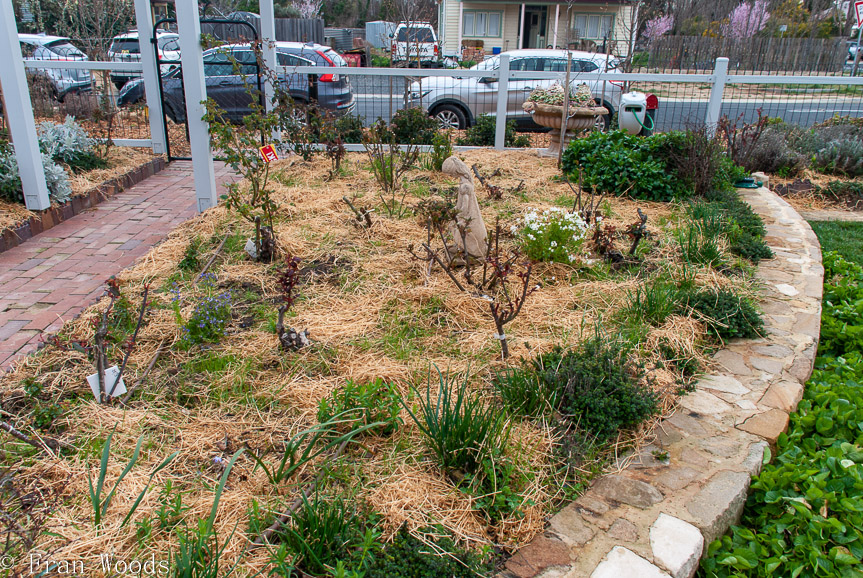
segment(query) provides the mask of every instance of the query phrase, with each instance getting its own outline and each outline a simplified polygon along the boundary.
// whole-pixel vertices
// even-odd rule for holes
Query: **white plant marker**
[[[114,365],[106,369],[104,381],[106,395],[109,394],[120,371],[118,366]],[[101,401],[98,373],[87,376],[87,380],[97,401]],[[114,388],[113,397],[117,397],[126,393],[126,388],[122,377]]]

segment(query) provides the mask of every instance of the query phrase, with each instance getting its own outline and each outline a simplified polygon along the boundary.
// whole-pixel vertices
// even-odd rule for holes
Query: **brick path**
[[[175,161],[164,170],[91,209],[72,218],[14,248],[0,254],[0,369],[7,369],[16,358],[37,349],[40,334],[54,332],[102,295],[104,280],[131,265],[167,236],[170,231],[195,214],[195,198],[191,162]],[[233,171],[221,164],[216,164],[216,180],[219,187],[233,178]]]

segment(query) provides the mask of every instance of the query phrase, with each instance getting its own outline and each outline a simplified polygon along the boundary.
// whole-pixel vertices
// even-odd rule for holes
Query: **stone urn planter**
[[[529,111],[536,124],[553,129],[550,133],[550,143],[549,147],[538,152],[540,157],[558,157],[561,145],[561,130],[563,106],[532,102],[532,111]],[[569,107],[574,114],[568,120],[564,137],[563,147],[567,144],[574,133],[588,129],[594,126],[597,117],[606,115],[610,112],[605,107],[583,108]]]

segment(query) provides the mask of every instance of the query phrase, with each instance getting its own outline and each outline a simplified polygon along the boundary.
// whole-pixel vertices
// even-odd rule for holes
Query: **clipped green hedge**
[[[787,432],[778,439],[775,458],[754,481],[740,525],[732,527],[730,534],[712,543],[701,568],[701,575],[713,577],[762,576],[863,576],[863,409],[863,318],[855,310],[863,305],[863,268],[847,262],[834,252],[824,255],[825,281],[820,352],[830,356],[821,356]]]

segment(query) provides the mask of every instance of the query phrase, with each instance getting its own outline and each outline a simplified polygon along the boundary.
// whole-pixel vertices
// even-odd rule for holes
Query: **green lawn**
[[[847,260],[863,265],[863,222],[817,221],[809,222],[822,245],[822,251],[837,251]]]

